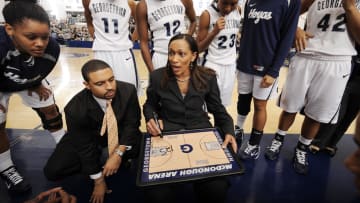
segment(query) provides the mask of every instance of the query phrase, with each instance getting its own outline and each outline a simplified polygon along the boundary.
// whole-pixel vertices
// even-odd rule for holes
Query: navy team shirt
[[[39,57],[33,57],[29,55],[24,53],[20,53],[14,46],[10,38],[5,31],[4,27],[0,25],[0,92],[13,92],[25,90],[32,87],[35,87],[41,84],[41,81],[52,71],[55,66],[59,56],[60,52],[60,48],[58,44],[51,36],[48,45],[43,56]]]
[[[275,78],[279,76],[279,71],[290,49],[294,39],[300,12],[301,3],[300,0],[248,0],[245,5],[243,30],[242,29],[237,69],[246,73],[260,76],[269,75]]]

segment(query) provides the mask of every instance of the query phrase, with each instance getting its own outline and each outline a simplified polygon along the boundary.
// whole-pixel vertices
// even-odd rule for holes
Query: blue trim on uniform
[[[278,78],[276,78],[273,83],[272,86],[271,90],[270,91],[269,95],[268,95],[266,100],[269,100],[271,95],[273,92],[275,88],[274,89],[275,85],[276,81],[277,83]],[[275,89],[275,91],[276,91],[276,90]]]
[[[215,11],[220,12],[220,11],[217,7],[217,3],[215,2],[214,1],[211,5],[211,6]]]
[[[341,101],[338,106],[337,110],[333,116],[328,123],[331,124],[332,122],[333,121],[340,110],[341,105]]]
[[[205,64],[207,60],[206,58],[208,54],[208,49],[206,49],[204,53],[203,59],[202,66],[205,66]]]
[[[136,89],[140,88],[139,87],[139,80],[138,76],[137,67],[134,54],[133,55],[133,50],[131,49],[129,49],[130,53],[131,53],[132,59],[134,65],[134,69],[136,81]]]

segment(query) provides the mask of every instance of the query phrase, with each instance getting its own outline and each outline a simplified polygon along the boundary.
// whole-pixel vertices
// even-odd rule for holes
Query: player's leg
[[[306,58],[299,56],[294,56],[291,60],[286,80],[281,94],[278,100],[278,104],[283,110],[280,115],[279,119],[278,128],[272,140],[270,145],[266,147],[265,152],[265,157],[270,160],[276,160],[279,156],[282,147],[284,143],[284,139],[288,130],[292,125],[295,119],[297,113],[302,109],[305,104],[305,99],[309,85],[312,75],[306,67]]]
[[[253,75],[247,74],[243,72],[239,71],[237,71],[236,75],[237,79],[238,89],[237,110],[237,120],[235,126],[235,136],[243,141],[244,135],[244,131],[243,129],[247,116],[251,109],[252,94],[253,84]],[[241,144],[238,144],[238,147],[241,147]]]
[[[266,109],[267,101],[272,98],[276,97],[277,95],[278,80],[276,79],[272,85],[266,88],[261,88],[260,85],[262,81],[263,77],[258,76],[254,76],[254,80],[252,93],[254,100],[254,109],[253,124],[251,133],[249,141],[246,147],[240,154],[243,159],[252,158],[257,159],[260,154],[260,143],[263,135],[263,131],[266,121],[267,114]]]
[[[121,78],[122,77],[121,70],[123,67],[124,66],[118,64],[121,64],[125,61],[125,58],[116,58],[122,56],[117,54],[120,52],[114,51],[94,51],[94,59],[102,60],[103,61],[107,63],[113,71],[115,79],[121,81],[122,81]],[[121,61],[118,63],[117,62],[117,61]]]
[[[329,60],[312,60],[312,68],[315,73],[314,77],[310,84],[306,99],[307,103],[304,110],[305,118],[302,126],[301,133],[297,146],[295,149],[294,162],[293,162],[295,171],[301,174],[307,174],[309,166],[307,152],[310,144],[318,132],[320,126],[320,122],[327,123],[335,123],[337,122],[341,99],[345,89],[351,70],[351,64],[350,60],[333,61]]]
[[[233,92],[236,81],[236,63],[228,65],[227,65],[223,67],[223,69],[221,73],[222,86],[222,90],[221,94],[222,104],[227,107],[231,105],[233,101],[232,96],[233,98]],[[240,127],[235,126],[234,130],[237,143],[237,145],[239,148],[242,144],[244,137],[244,131],[240,129]]]
[[[208,61],[203,61],[202,67],[203,66],[213,69],[216,72],[217,76],[217,82],[219,87],[221,100],[222,104],[226,107],[227,107],[231,104],[232,100],[232,96],[233,90],[235,83],[237,71],[236,70],[236,64],[226,65],[219,65],[215,63],[213,63],[207,60]],[[243,124],[246,118],[246,116],[250,110],[250,106],[252,95],[248,93],[249,97],[248,104],[248,109],[245,114],[245,116],[239,115],[238,114],[238,118],[241,117],[243,121],[241,124],[235,124],[235,136],[237,143],[238,147],[241,147],[244,137],[244,135]],[[241,101],[245,101],[242,98],[240,102],[239,99],[237,104],[239,109],[239,106],[243,106],[243,104],[240,105]],[[239,96],[240,98],[240,93]]]
[[[137,68],[135,61],[135,58],[133,53],[132,50],[127,50],[125,51],[111,51],[107,52],[107,57],[112,59],[107,59],[112,62],[111,63],[112,68],[114,73],[114,75],[117,80],[127,82],[133,84],[138,90],[139,88],[139,80]]]
[[[19,95],[22,99],[24,104],[28,106],[33,108],[37,113],[41,119],[43,126],[43,128],[49,131],[54,139],[56,143],[58,143],[65,133],[65,129],[64,131],[63,126],[62,116],[57,105],[56,106],[54,96],[55,95],[51,94],[48,99],[40,101],[39,97],[36,93],[32,93],[31,97],[30,95],[29,95],[27,90],[25,90],[18,93]],[[46,88],[51,90],[49,84],[46,80],[42,80],[42,85]]]
[[[232,95],[236,77],[236,64],[226,65],[221,65],[214,63],[209,62],[211,61],[206,61],[205,65],[204,66],[212,69],[216,72],[217,76],[217,82],[219,87],[221,100],[223,105],[227,108],[230,104],[231,106],[232,99]]]
[[[266,111],[267,100],[263,100],[254,98],[254,107],[253,124],[250,138],[249,143],[251,145],[260,145],[260,143],[263,133],[263,129],[265,125],[267,116]]]
[[[20,175],[15,166],[11,158],[10,146],[7,134],[5,128],[7,111],[8,107],[9,101],[11,94],[0,93],[0,103],[1,107],[0,114],[0,175],[6,184],[8,189],[12,193],[22,193],[27,191],[31,189],[31,185],[26,181],[23,176]]]

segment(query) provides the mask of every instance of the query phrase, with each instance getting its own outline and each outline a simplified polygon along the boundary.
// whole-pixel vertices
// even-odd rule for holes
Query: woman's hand
[[[40,101],[44,100],[44,101],[48,99],[52,93],[53,92],[49,89],[48,89],[41,84],[41,85],[34,87],[28,89],[28,95],[31,96],[32,96],[32,92],[36,92],[34,93],[38,94]]]
[[[229,134],[226,134],[225,137],[225,139],[223,143],[222,148],[226,148],[229,143],[230,143],[234,152],[237,153],[237,148],[238,150],[237,143],[235,137]]]
[[[162,120],[158,120],[159,126],[156,123],[154,119],[150,119],[146,124],[147,132],[153,136],[158,136],[160,135],[162,130],[163,130],[163,124]],[[160,126],[160,128],[158,127]]]

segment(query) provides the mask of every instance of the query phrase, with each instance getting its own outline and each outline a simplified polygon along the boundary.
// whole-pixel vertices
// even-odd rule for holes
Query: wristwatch
[[[123,156],[125,152],[121,151],[120,149],[116,149],[115,152],[115,153],[121,157],[123,157]]]

